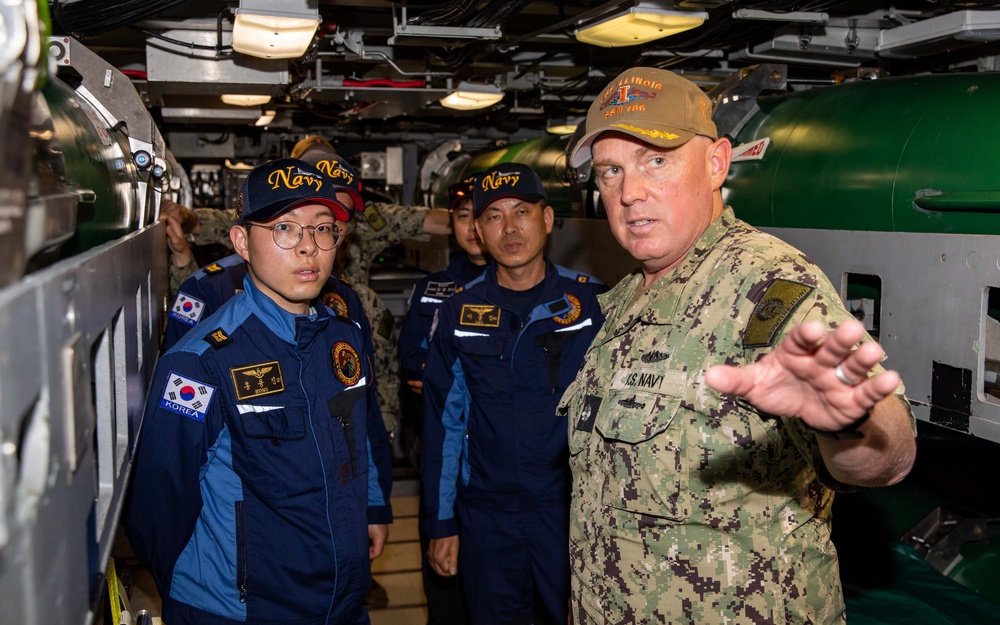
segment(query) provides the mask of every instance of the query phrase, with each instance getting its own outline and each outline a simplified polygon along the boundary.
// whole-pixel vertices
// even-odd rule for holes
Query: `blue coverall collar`
[[[256,286],[248,272],[243,281],[243,286],[254,314],[259,317],[272,332],[282,340],[296,345],[298,329],[301,322],[298,320],[313,319],[320,321],[326,321],[329,316],[326,307],[317,299],[311,302],[309,315],[298,315],[290,313],[282,308]]]

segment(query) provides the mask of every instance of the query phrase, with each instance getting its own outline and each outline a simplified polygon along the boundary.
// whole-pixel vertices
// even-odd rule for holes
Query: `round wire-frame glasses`
[[[268,225],[250,222],[244,223],[245,227],[258,227],[271,230],[273,241],[281,249],[293,249],[298,246],[302,239],[304,230],[308,229],[315,245],[322,250],[330,250],[335,247],[344,234],[338,226],[332,222],[326,222],[311,226],[305,226],[293,221],[281,221],[272,225]]]

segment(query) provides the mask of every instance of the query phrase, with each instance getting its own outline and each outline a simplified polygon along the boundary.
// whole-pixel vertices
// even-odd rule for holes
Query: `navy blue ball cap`
[[[264,163],[254,168],[244,181],[236,201],[237,224],[243,224],[248,220],[267,221],[299,205],[313,202],[329,207],[338,221],[350,221],[351,213],[345,205],[336,198],[337,188],[328,177],[311,165],[297,159],[281,158]]]
[[[449,210],[454,211],[463,202],[467,200],[471,200],[473,196],[474,186],[477,176],[473,175],[465,178],[459,182],[452,184],[448,187],[449,195]]]
[[[301,160],[312,165],[328,177],[339,192],[346,192],[352,199],[354,211],[364,211],[364,202],[361,196],[361,180],[352,166],[337,154],[324,148],[322,144],[317,144],[303,154]]]
[[[539,176],[529,166],[518,163],[506,163],[494,166],[481,173],[476,177],[473,194],[474,216],[478,218],[487,207],[496,200],[512,197],[533,203],[548,199]]]

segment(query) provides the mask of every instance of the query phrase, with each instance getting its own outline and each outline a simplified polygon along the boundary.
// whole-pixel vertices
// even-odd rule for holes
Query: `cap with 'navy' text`
[[[534,203],[547,199],[546,193],[539,177],[529,166],[518,163],[506,163],[491,167],[477,176],[474,185],[473,197],[474,215],[477,219],[490,204],[500,199],[512,197]]]
[[[301,156],[301,160],[312,165],[322,173],[327,176],[339,192],[346,192],[352,200],[354,210],[359,212],[364,211],[365,206],[361,194],[361,180],[354,169],[339,155],[322,147],[322,144],[317,144]]]
[[[244,181],[236,201],[237,224],[243,224],[248,220],[267,221],[300,205],[311,203],[317,203],[329,207],[338,221],[350,221],[351,213],[345,205],[336,198],[337,188],[328,177],[311,165],[297,159],[281,158],[264,163],[254,168]]]

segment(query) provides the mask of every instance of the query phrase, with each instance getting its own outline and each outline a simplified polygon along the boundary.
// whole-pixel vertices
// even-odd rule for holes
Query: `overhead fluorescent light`
[[[571,134],[575,132],[577,128],[577,124],[560,124],[562,125],[548,126],[545,131],[549,134],[558,135],[564,135]]]
[[[267,95],[247,94],[223,94],[221,97],[222,102],[230,105],[241,106],[260,106],[266,104],[271,101],[271,96]]]
[[[318,6],[310,7],[308,0],[240,0],[239,7],[234,10],[235,18],[232,35],[232,46],[234,51],[256,57],[270,59],[285,59],[301,57],[313,41],[320,19]]]
[[[498,88],[492,85],[477,84],[461,82],[456,90],[439,101],[443,107],[459,110],[473,110],[485,108],[495,105],[503,99],[504,93]]]
[[[618,47],[638,45],[698,27],[708,18],[708,14],[703,12],[688,12],[669,10],[654,2],[644,2],[640,1],[629,7],[597,22],[580,27],[575,33],[576,39],[582,42],[603,47]]]
[[[255,124],[255,126],[267,126],[273,121],[276,114],[276,110],[266,110],[258,119]]]
[[[572,134],[577,130],[579,124],[583,122],[583,118],[576,117],[572,117],[567,119],[558,119],[550,120],[546,128],[546,133],[558,136]]]

